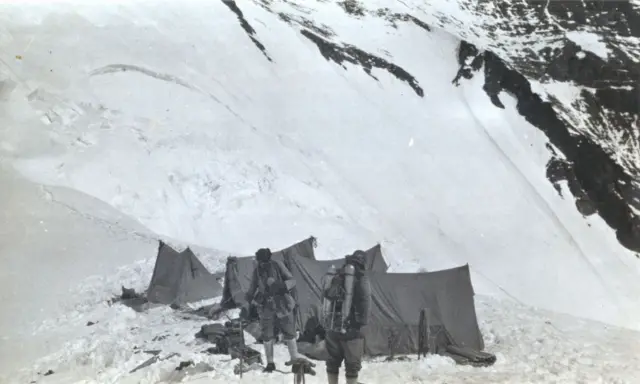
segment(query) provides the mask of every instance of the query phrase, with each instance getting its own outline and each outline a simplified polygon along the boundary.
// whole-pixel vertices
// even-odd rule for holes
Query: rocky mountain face
[[[452,87],[483,69],[485,76],[484,90],[495,106],[504,108],[498,94],[503,91],[516,96],[518,112],[549,138],[552,157],[547,166],[547,177],[561,194],[558,182],[567,181],[579,212],[585,215],[599,214],[616,233],[621,245],[640,253],[640,71],[640,1],[592,0],[493,0],[489,1],[443,0],[366,1],[362,0],[312,0],[303,3],[292,0],[252,0],[298,30],[303,36],[316,44],[322,56],[338,65],[348,63],[361,67],[375,81],[372,68],[383,69],[412,88],[416,97],[424,97],[419,82],[406,70],[389,60],[372,54],[342,40],[329,25],[314,19],[314,5],[331,3],[356,21],[363,18],[382,18],[391,29],[402,23],[414,23],[428,33],[434,26],[462,39],[458,53],[459,70]],[[268,53],[242,12],[242,3],[231,0],[221,0],[234,12],[256,46],[268,57]]]
[[[554,155],[547,168],[548,179],[555,184],[562,180],[566,180],[576,201],[576,208],[584,215],[597,213],[614,229],[621,244],[636,252],[640,251],[640,127],[638,121],[640,110],[640,5],[627,1],[544,1],[522,0],[482,3],[475,11],[483,17],[482,26],[490,41],[482,54],[470,41],[460,44],[459,60],[464,76],[468,77],[483,64],[486,78],[485,90],[496,106],[502,107],[497,94],[503,90],[517,96],[519,113],[546,134],[555,148],[550,148]],[[531,80],[544,84],[563,83],[576,88],[577,98],[567,101],[547,87],[548,100],[544,100],[532,90]],[[472,62],[471,68],[465,69],[468,59]]]

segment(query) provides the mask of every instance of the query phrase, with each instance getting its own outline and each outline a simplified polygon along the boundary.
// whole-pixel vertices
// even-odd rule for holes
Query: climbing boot
[[[275,365],[273,360],[274,354],[274,340],[267,340],[269,341],[264,341],[264,347],[267,364],[264,370],[264,372],[271,372],[275,370]]]

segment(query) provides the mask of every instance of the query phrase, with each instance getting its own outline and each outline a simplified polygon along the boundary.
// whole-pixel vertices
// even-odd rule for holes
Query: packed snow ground
[[[640,358],[637,347],[640,343],[640,333],[586,320],[561,315],[479,295],[476,303],[487,350],[497,355],[498,361],[493,367],[479,368],[456,366],[452,360],[435,355],[419,361],[416,356],[410,356],[410,361],[383,362],[379,359],[365,362],[360,381],[364,383],[573,383],[634,383],[640,373]],[[194,335],[206,321],[199,319],[187,319],[167,308],[157,308],[145,314],[139,314],[123,306],[98,305],[73,320],[78,327],[84,327],[84,331],[57,353],[50,355],[36,364],[34,372],[45,372],[51,369],[55,374],[45,377],[32,374],[24,379],[38,379],[37,383],[165,383],[182,381],[192,383],[239,383],[244,382],[283,383],[292,381],[292,376],[276,373],[267,375],[254,371],[245,374],[242,380],[232,372],[237,362],[226,355],[211,355],[204,352],[210,345],[195,339]],[[188,374],[174,370],[180,363],[187,360],[211,366],[214,371]],[[132,370],[150,357],[144,350],[161,350],[161,359],[173,353],[177,355],[130,374]],[[285,346],[279,345],[276,352],[276,358],[280,369],[287,369],[282,365],[288,358]],[[316,378],[308,378],[310,382],[326,382],[324,363],[318,362]],[[98,322],[89,328],[83,325],[89,321]],[[252,346],[262,353],[262,345]],[[248,342],[254,343],[249,335]]]
[[[515,301],[511,303],[485,298],[478,304],[489,351],[498,354],[497,366],[486,369],[461,368],[434,357],[403,373],[407,363],[397,363],[398,370],[371,363],[363,373],[363,382],[401,378],[405,383],[427,374],[428,379],[521,382],[627,381],[639,366],[632,353],[638,349],[637,334],[573,318],[576,329],[543,323],[565,317],[527,308],[526,304],[633,328],[640,328],[640,265],[616,241],[612,231],[598,218],[582,218],[569,199],[561,199],[543,174],[549,155],[544,137],[518,115],[508,94],[501,97],[508,109],[497,110],[483,93],[481,75],[457,88],[450,84],[457,71],[456,54],[458,40],[440,30],[426,31],[408,22],[394,29],[377,19],[350,19],[331,2],[314,2],[314,22],[332,27],[336,38],[392,61],[414,75],[426,94],[420,99],[411,88],[381,70],[372,70],[378,82],[350,63],[343,68],[324,59],[316,46],[273,14],[248,1],[239,5],[273,62],[269,62],[241,28],[236,16],[221,2],[155,5],[138,3],[68,8],[56,5],[57,12],[3,6],[0,16],[0,158],[34,182],[27,182],[11,171],[3,171],[0,192],[4,215],[1,232],[3,307],[1,356],[3,373],[30,365],[33,358],[48,355],[34,370],[59,369],[47,380],[102,382],[152,381],[165,374],[159,367],[130,377],[121,374],[137,364],[132,346],[146,344],[165,329],[178,329],[163,346],[189,356],[198,323],[181,320],[164,308],[144,316],[122,307],[100,304],[123,285],[146,287],[156,250],[154,233],[206,248],[249,254],[262,245],[280,249],[313,234],[319,238],[318,258],[334,258],[381,241],[392,270],[438,269],[470,263],[476,292]],[[208,267],[217,269],[227,252],[207,251]],[[225,365],[215,364],[221,382],[236,380]],[[98,275],[76,288],[75,283],[89,275]]]

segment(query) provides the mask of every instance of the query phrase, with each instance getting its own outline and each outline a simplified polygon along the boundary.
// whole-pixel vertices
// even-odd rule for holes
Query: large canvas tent
[[[192,302],[209,299],[220,295],[222,287],[213,274],[211,274],[190,249],[186,249],[182,252],[178,252],[160,240],[157,258],[150,284],[147,293],[147,300],[152,303],[171,305],[180,305]]]
[[[475,309],[474,296],[468,264],[460,267],[433,272],[411,273],[371,274],[372,299],[371,320],[365,332],[367,336],[366,351],[367,355],[378,355],[391,352],[400,353],[418,353],[420,310],[427,309],[429,313],[430,334],[437,338],[436,349],[445,349],[449,343],[461,347],[467,347],[480,351],[485,348],[478,324]]]
[[[425,273],[397,273],[369,272],[372,291],[372,304],[369,324],[363,330],[365,334],[365,353],[369,356],[418,353],[420,317],[422,309],[426,309],[428,313],[428,328],[434,344],[430,347],[432,352],[444,352],[451,346],[478,351],[483,349],[484,345],[477,321],[474,302],[474,294],[470,279],[469,266],[465,265],[457,268]],[[314,260],[294,259],[292,263],[292,273],[296,281],[299,310],[297,318],[298,329],[305,331],[313,330],[317,327],[322,290],[321,280],[327,270],[325,265]]]

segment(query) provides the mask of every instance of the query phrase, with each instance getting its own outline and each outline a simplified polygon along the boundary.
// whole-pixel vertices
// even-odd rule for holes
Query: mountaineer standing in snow
[[[329,319],[326,328],[325,344],[329,357],[326,362],[326,369],[329,384],[338,384],[339,370],[343,360],[345,365],[346,384],[357,384],[358,376],[364,351],[364,336],[361,328],[367,324],[371,305],[371,289],[369,280],[365,273],[366,261],[366,255],[364,251],[358,250],[352,255],[346,257],[345,265],[338,271],[330,271],[325,292],[325,299],[328,306],[323,315],[325,319]]]
[[[248,307],[252,302],[256,304],[259,317],[267,364],[264,371],[271,372],[275,370],[275,365],[273,359],[275,336],[274,332],[276,325],[283,334],[285,342],[289,350],[291,360],[299,358],[297,350],[295,326],[293,312],[296,302],[289,291],[296,285],[291,273],[282,261],[272,260],[272,254],[269,248],[261,248],[255,253],[257,264],[253,272],[250,286],[245,298]]]

